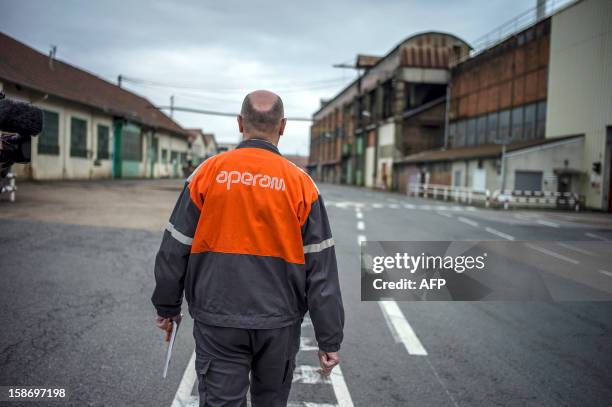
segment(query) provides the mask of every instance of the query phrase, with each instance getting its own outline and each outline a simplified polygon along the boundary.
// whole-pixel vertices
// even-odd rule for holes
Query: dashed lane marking
[[[536,223],[546,226],[547,226],[555,228],[559,228],[560,226],[559,224],[552,222],[538,219],[537,221],[536,219]]]
[[[474,227],[478,227],[478,223],[477,222],[467,218],[463,217],[458,217],[457,219],[461,222],[465,223]]]
[[[357,211],[356,214],[357,219],[363,219],[363,213],[361,211]]]
[[[597,270],[601,273],[610,277],[612,277],[612,272],[605,270]]]
[[[426,356],[427,352],[418,338],[399,307],[394,300],[387,300],[378,302],[387,323],[396,341],[403,344],[405,348],[410,355],[417,355]]]
[[[437,212],[438,215],[443,216],[448,218],[452,218],[454,217],[450,214],[445,212]]]
[[[525,243],[526,246],[532,249],[564,261],[574,264],[579,264],[579,261],[572,258],[567,257],[555,252],[539,246],[528,243]]]
[[[595,256],[595,253],[589,251],[579,247],[566,243],[560,242],[556,242],[557,245],[564,248],[589,256]]]
[[[503,232],[497,230],[493,228],[487,227],[484,229],[488,232],[498,236],[504,239],[512,241],[516,239],[513,236]]]
[[[361,246],[362,242],[365,242],[366,240],[366,236],[364,235],[358,235],[357,238],[358,245]]]
[[[357,222],[357,229],[361,231],[365,230],[365,223],[361,220]]]
[[[606,237],[592,233],[588,232],[584,234],[586,235],[585,236],[595,239],[600,240],[606,241],[608,240]]]

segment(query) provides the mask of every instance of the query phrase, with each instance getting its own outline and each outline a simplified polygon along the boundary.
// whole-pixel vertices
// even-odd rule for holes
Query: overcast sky
[[[170,96],[174,93],[177,106],[232,112],[237,112],[245,94],[254,89],[267,88],[280,94],[284,101],[287,117],[310,117],[319,106],[319,99],[333,96],[355,77],[355,71],[332,68],[332,64],[353,61],[357,53],[384,55],[405,38],[415,33],[432,30],[452,33],[471,43],[501,24],[535,5],[536,0],[452,0],[302,1],[132,1],[128,0],[87,2],[75,1],[0,0],[0,30],[47,54],[51,44],[58,46],[58,58],[114,82],[119,74],[145,81],[146,85],[126,82],[125,87],[148,98],[157,105],[168,105]],[[199,127],[216,134],[218,140],[237,142],[240,136],[233,118],[176,113],[174,118],[184,127]],[[281,152],[308,154],[309,122],[290,122],[280,144]]]

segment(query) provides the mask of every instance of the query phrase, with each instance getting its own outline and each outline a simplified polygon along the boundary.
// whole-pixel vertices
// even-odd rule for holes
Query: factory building
[[[561,2],[540,0],[534,8],[495,30],[472,49],[464,42],[447,34],[429,33],[411,37],[383,58],[361,57],[356,61],[365,71],[359,79],[323,105],[315,114],[311,135],[310,173],[321,181],[362,185],[408,192],[411,185],[437,185],[502,196],[521,194],[570,194],[579,198],[582,207],[612,212],[612,3],[608,0],[580,0]]]

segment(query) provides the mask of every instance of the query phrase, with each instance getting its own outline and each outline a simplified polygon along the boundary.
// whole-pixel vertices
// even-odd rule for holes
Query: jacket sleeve
[[[344,312],[340,290],[334,244],[325,207],[320,194],[311,205],[308,217],[302,227],[302,237],[304,248],[306,271],[306,292],[309,311],[315,332],[316,339],[320,350],[328,352],[334,352],[339,350],[343,338]]]
[[[152,296],[152,301],[159,316],[166,317],[174,316],[180,313],[183,295],[184,281],[193,239],[200,215],[201,206],[193,200],[196,195],[193,190],[195,183],[191,183],[189,178],[180,195],[164,232],[160,248],[156,256],[154,270],[156,286]]]

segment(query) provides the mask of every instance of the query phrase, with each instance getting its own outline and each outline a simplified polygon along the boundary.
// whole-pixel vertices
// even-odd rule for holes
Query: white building
[[[69,64],[49,57],[0,32],[0,89],[9,98],[30,102],[44,110],[44,128],[42,134],[32,140],[32,164],[13,166],[18,178],[47,179],[77,179],[180,176],[181,160],[186,160],[188,148],[187,132],[167,116],[157,109],[146,99]]]

